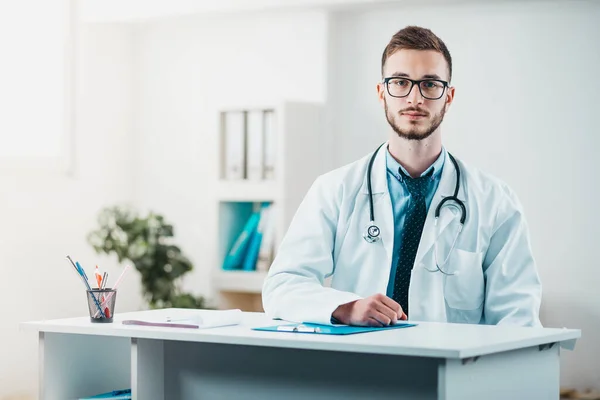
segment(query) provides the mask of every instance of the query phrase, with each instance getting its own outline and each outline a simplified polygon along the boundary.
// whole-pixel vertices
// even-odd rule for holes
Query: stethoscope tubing
[[[466,205],[457,197],[460,189],[461,170],[456,160],[451,153],[447,153],[456,171],[456,182],[453,195],[443,198],[437,206],[435,212],[435,226],[437,226],[437,221],[440,215],[442,207],[447,203],[452,202],[460,208],[461,215],[459,228],[448,255],[440,267],[437,258],[437,241],[434,246],[436,269],[432,270],[426,269],[431,272],[441,272],[446,275],[453,275],[455,274],[444,271],[443,267],[448,261],[451,253],[454,248],[459,234],[462,232],[467,214]],[[386,142],[384,142],[375,150],[368,163],[366,176],[367,180],[367,185],[369,200],[369,225],[366,232],[363,236],[367,242],[372,243],[380,240],[380,229],[375,223],[374,205],[373,198],[371,177],[373,164],[377,154],[381,148]]]

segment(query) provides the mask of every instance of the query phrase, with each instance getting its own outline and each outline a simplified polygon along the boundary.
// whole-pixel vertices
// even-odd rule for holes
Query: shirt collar
[[[392,174],[397,179],[401,182],[403,181],[403,178],[399,171],[400,168],[407,176],[411,176],[402,165],[396,161],[389,151],[389,148],[386,147],[386,162],[388,173]],[[433,172],[431,176],[432,180],[437,178],[441,173],[444,163],[446,155],[446,151],[444,147],[442,147],[442,151],[434,163],[425,170],[420,176],[426,176],[433,168]]]

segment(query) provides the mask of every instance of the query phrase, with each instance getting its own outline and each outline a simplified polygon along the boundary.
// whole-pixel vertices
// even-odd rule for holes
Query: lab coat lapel
[[[438,240],[451,221],[458,217],[456,212],[449,212],[445,210],[447,206],[443,206],[445,211],[440,213],[437,225],[435,227],[435,210],[444,197],[453,196],[455,187],[457,175],[453,164],[446,152],[443,170],[439,185],[433,198],[428,211],[414,265],[418,266],[431,249],[437,239]],[[461,180],[459,192],[457,197],[466,204],[464,188],[464,174],[461,174]]]

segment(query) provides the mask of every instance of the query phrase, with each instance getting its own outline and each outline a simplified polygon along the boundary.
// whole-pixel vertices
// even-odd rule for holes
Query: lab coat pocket
[[[475,310],[481,307],[484,300],[484,279],[482,263],[483,259],[483,252],[471,252],[455,248],[448,262],[449,270],[454,275],[448,275],[444,277],[444,295],[448,306],[455,309],[466,310]]]

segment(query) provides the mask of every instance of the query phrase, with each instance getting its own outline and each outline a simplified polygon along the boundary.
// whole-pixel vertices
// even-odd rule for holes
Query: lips
[[[405,112],[400,114],[409,120],[417,120],[425,118],[428,115],[426,114],[425,114],[417,112]]]

